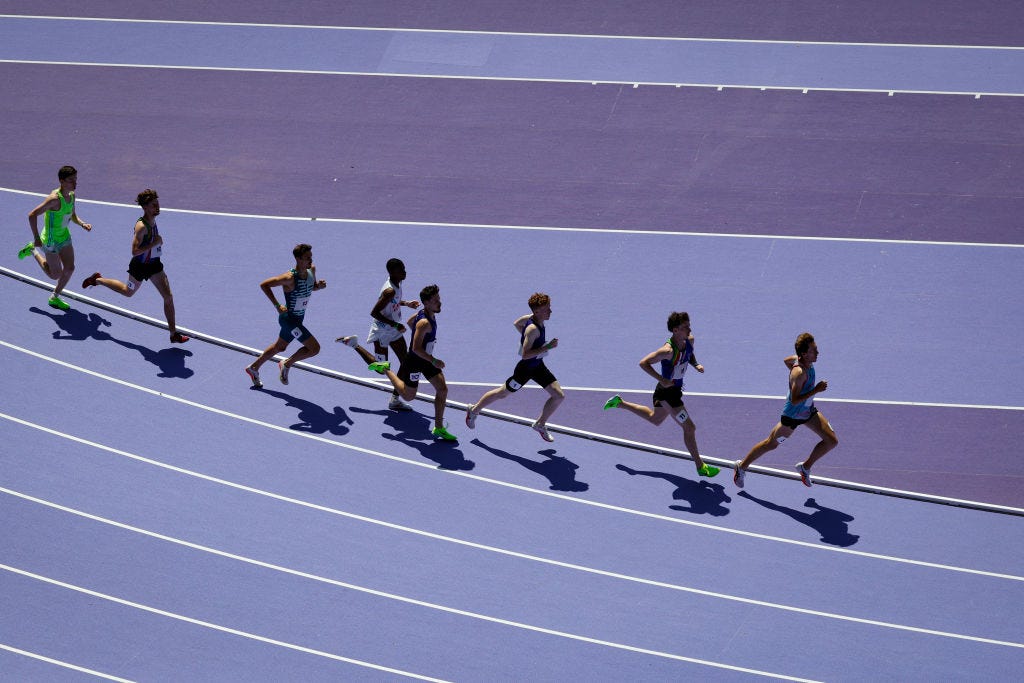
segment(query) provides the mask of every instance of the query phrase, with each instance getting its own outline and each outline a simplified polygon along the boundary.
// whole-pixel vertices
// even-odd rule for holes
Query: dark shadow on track
[[[566,458],[556,455],[555,449],[538,450],[538,454],[544,456],[545,460],[537,461],[510,453],[487,445],[478,439],[473,439],[471,443],[497,456],[517,463],[529,470],[537,473],[549,480],[551,490],[571,492],[577,492],[588,491],[589,484],[575,480],[575,474],[579,466]]]
[[[465,458],[455,442],[436,439],[431,433],[432,420],[415,411],[371,410],[350,406],[350,412],[372,415],[384,416],[383,423],[398,433],[385,432],[380,435],[386,439],[398,442],[415,449],[425,458],[436,463],[440,469],[456,471],[469,471],[475,468],[475,463]]]
[[[159,368],[158,377],[187,379],[193,375],[194,371],[185,366],[185,358],[194,355],[191,351],[177,347],[166,348],[156,351],[141,345],[119,339],[100,329],[102,327],[111,327],[112,323],[95,313],[84,314],[76,309],[72,309],[59,313],[46,311],[35,307],[30,307],[29,311],[52,319],[59,329],[53,332],[53,338],[74,341],[83,341],[90,339],[101,341],[108,341],[140,353],[143,359]]]
[[[282,392],[263,388],[260,392],[284,401],[286,406],[298,409],[297,418],[299,422],[288,427],[293,430],[317,434],[329,433],[338,436],[343,436],[350,431],[345,425],[352,425],[353,421],[340,406],[335,406],[331,412],[312,402]]]
[[[816,511],[805,512],[757,498],[744,490],[737,494],[770,510],[781,512],[797,521],[810,527],[818,533],[822,542],[841,547],[848,547],[858,543],[860,536],[849,533],[848,523],[853,521],[854,517],[846,513],[819,505],[814,498],[808,498],[804,505]]]
[[[723,485],[702,480],[694,481],[681,476],[662,472],[635,470],[621,464],[617,464],[616,468],[632,476],[639,475],[663,479],[677,487],[671,496],[675,500],[687,500],[690,506],[671,505],[669,509],[697,514],[707,514],[713,516],[724,516],[729,514],[729,509],[724,505],[732,500],[726,493]]]

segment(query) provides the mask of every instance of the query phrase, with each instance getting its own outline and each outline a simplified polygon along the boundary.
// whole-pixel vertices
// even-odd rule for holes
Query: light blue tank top
[[[801,402],[794,404],[792,400],[792,392],[787,393],[787,400],[781,415],[794,419],[801,420],[810,417],[813,406],[813,396],[809,397]],[[805,382],[799,393],[804,393],[815,385],[815,370],[813,364],[805,374]]]

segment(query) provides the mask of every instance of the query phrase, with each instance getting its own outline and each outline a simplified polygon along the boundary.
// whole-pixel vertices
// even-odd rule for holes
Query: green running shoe
[[[617,407],[622,403],[622,399],[619,395],[615,395],[609,399],[604,405],[605,410]]]
[[[26,258],[27,256],[31,254],[34,248],[34,244],[29,242],[26,246],[19,250],[18,255],[19,260]]]
[[[48,305],[53,308],[65,311],[70,309],[70,305],[65,302],[58,297],[53,296],[48,299]]]
[[[433,429],[431,433],[439,439],[447,441],[457,441],[457,437],[449,432],[445,427],[439,427]]]
[[[719,468],[710,466],[706,464],[701,467],[697,468],[698,475],[711,478],[715,477],[721,470]]]
[[[386,362],[375,362],[371,363],[366,367],[370,370],[379,374],[385,374],[390,368],[390,362],[384,361]]]

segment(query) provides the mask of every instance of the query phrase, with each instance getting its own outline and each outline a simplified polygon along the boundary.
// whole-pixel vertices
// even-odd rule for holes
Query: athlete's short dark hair
[[[69,177],[77,174],[77,170],[72,166],[66,165],[61,167],[58,171],[58,179],[63,180]]]
[[[439,293],[439,288],[436,284],[432,284],[427,286],[422,289],[419,296],[420,300],[424,303],[435,296]]]
[[[158,198],[158,194],[155,190],[147,188],[137,195],[136,203],[141,206],[143,206]]]
[[[402,260],[398,258],[390,258],[386,263],[386,269],[389,274],[393,273],[396,269],[403,269],[403,271],[405,267]]]
[[[808,352],[811,346],[815,341],[813,336],[808,332],[803,332],[796,339],[794,346],[796,354],[798,357]]]
[[[667,322],[667,328],[670,332],[681,324],[685,323],[689,323],[689,316],[687,312],[674,312],[669,315]]]
[[[312,250],[312,246],[308,244],[304,243],[300,243],[295,246],[293,250],[293,256],[297,259],[307,252]]]

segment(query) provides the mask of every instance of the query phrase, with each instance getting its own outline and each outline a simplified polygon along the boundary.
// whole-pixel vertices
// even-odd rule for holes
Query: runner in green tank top
[[[92,225],[84,222],[77,216],[75,208],[75,191],[77,184],[77,170],[70,166],[65,166],[58,170],[59,187],[51,192],[44,201],[28,214],[29,223],[34,239],[17,253],[20,260],[32,254],[47,277],[56,281],[56,285],[48,302],[50,306],[64,311],[71,307],[58,296],[74,273],[74,251],[68,226],[72,222],[90,232]],[[39,215],[44,215],[44,223],[41,233],[38,226]]]

